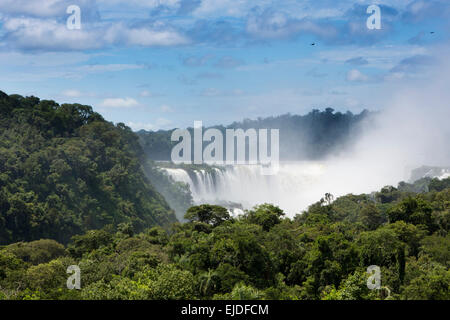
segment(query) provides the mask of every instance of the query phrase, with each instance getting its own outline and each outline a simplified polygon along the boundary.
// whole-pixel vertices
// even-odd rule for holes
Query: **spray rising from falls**
[[[446,57],[426,81],[400,84],[395,91],[385,95],[389,97],[379,114],[374,119],[374,126],[366,130],[359,138],[351,150],[347,150],[338,156],[327,158],[320,162],[305,162],[281,163],[277,174],[270,176],[261,175],[259,166],[241,165],[203,170],[163,169],[176,180],[189,184],[195,203],[203,203],[220,204],[228,202],[240,204],[246,209],[258,204],[269,203],[277,205],[290,216],[300,213],[310,205],[320,200],[327,192],[337,197],[351,193],[355,194],[370,193],[378,190],[387,185],[396,186],[401,181],[410,181],[412,169],[426,165],[434,167],[450,167],[450,127],[447,122],[450,117],[450,92],[448,88],[450,69],[450,64],[446,62]],[[448,177],[449,170],[438,172],[435,176],[442,178]],[[425,171],[422,176],[427,176]]]
[[[226,205],[235,209],[248,209],[256,205],[264,203],[272,203],[278,205],[288,213],[292,215],[299,212],[320,198],[320,192],[311,187],[319,183],[325,171],[324,165],[320,163],[305,162],[281,164],[279,172],[275,175],[261,175],[260,166],[244,165],[226,166],[218,168],[187,170],[179,168],[163,168],[174,180],[188,184],[190,188],[195,204],[205,203]]]
[[[227,207],[236,214],[241,214],[243,209],[249,209],[256,205],[267,203],[275,204],[285,211],[291,217],[306,210],[308,206],[320,200],[326,193],[330,193],[337,197],[351,193],[370,193],[380,189],[386,185],[394,185],[403,180],[407,180],[410,175],[406,170],[391,171],[389,177],[385,175],[375,175],[365,167],[358,166],[348,161],[336,161],[281,163],[279,172],[275,175],[261,175],[259,166],[245,165],[226,166],[203,169],[161,168],[174,180],[188,184],[195,204],[215,204]],[[418,178],[427,176],[432,177],[447,178],[450,173],[447,168],[434,172],[430,171]]]

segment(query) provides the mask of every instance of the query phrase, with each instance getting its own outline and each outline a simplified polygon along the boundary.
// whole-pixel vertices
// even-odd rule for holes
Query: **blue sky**
[[[91,105],[108,120],[125,123],[135,130],[142,129],[152,130],[192,126],[195,120],[202,120],[206,125],[227,124],[237,120],[283,114],[288,112],[303,114],[314,108],[323,109],[329,107],[342,111],[358,112],[365,108],[375,110],[383,107],[396,87],[424,79],[437,64],[437,57],[449,43],[450,1],[393,0],[389,1],[307,1],[285,0],[277,1],[211,0],[0,0],[0,89],[10,94],[34,95],[59,102],[77,102]],[[381,30],[370,30],[366,27],[367,7],[375,3],[381,7]],[[78,5],[81,9],[81,30],[69,30],[66,26],[68,5]]]

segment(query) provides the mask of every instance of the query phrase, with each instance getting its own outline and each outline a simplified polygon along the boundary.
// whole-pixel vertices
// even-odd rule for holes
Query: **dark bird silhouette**
[[[434,34],[436,32],[432,31],[431,30],[430,34]]]
[[[315,43],[311,43],[311,46],[315,46]]]

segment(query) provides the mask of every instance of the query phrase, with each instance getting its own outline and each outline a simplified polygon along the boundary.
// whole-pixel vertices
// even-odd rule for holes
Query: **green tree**
[[[262,226],[264,231],[268,231],[274,226],[280,223],[282,218],[285,214],[279,207],[269,204],[265,204],[254,207],[254,209],[247,212],[246,215],[247,219],[252,223]]]
[[[231,217],[227,209],[220,206],[215,205],[211,205],[203,204],[205,205],[196,206],[189,208],[184,217],[186,219],[191,222],[199,222],[212,225],[214,228],[222,223],[231,219]]]
[[[432,212],[432,208],[429,203],[424,200],[417,198],[408,197],[392,208],[388,212],[389,220],[392,224],[397,221],[404,221],[412,224],[417,225],[421,224],[426,226],[429,230],[433,227]]]

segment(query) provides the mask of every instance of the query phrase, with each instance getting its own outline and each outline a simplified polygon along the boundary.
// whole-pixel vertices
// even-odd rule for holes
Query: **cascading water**
[[[218,204],[230,203],[242,205],[243,208],[248,209],[256,205],[264,203],[272,203],[280,206],[287,212],[294,214],[299,212],[308,205],[318,200],[315,194],[307,193],[308,186],[314,185],[316,181],[323,173],[323,165],[316,163],[303,163],[299,164],[281,164],[278,174],[270,176],[261,175],[260,166],[244,165],[225,166],[208,170],[195,169],[189,174],[187,170],[179,168],[162,168],[176,181],[180,181],[189,185],[195,204],[205,203]]]
[[[260,167],[255,165],[239,165],[208,168],[208,170],[202,169],[160,168],[176,181],[187,183],[190,188],[195,205],[205,203],[223,205],[236,212],[242,212],[238,209],[249,209],[256,205],[270,203],[278,206],[290,216],[300,213],[310,205],[320,200],[327,193],[331,193],[336,197],[348,194],[370,193],[388,185],[396,186],[398,182],[408,180],[410,171],[390,167],[379,161],[365,162],[346,158],[342,160],[331,160],[319,162],[289,162],[281,163],[277,174],[266,176],[261,174]],[[421,170],[415,180],[425,176],[445,178],[449,175],[450,168],[431,171],[427,170]]]

